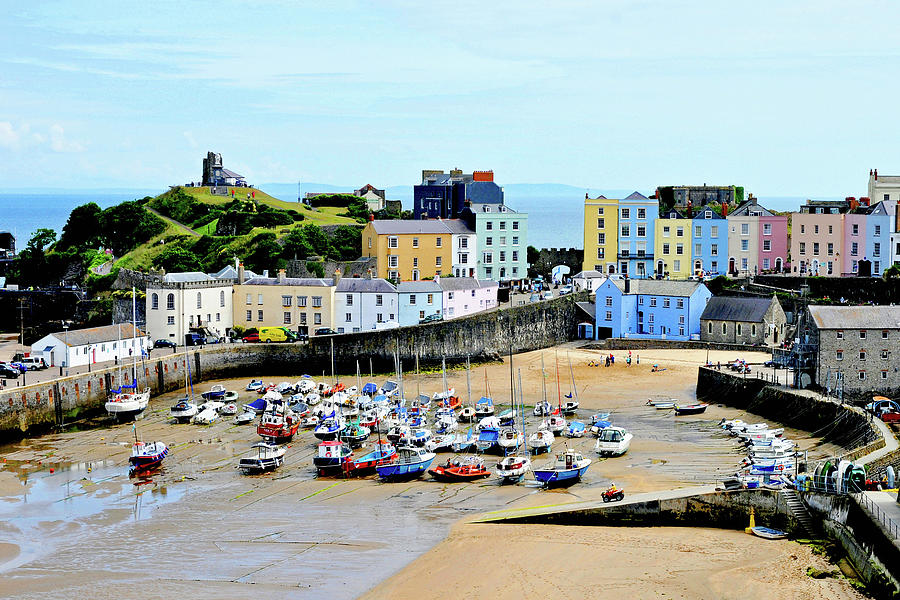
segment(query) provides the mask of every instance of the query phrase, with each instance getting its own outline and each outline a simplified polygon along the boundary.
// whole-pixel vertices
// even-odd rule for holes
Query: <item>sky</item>
[[[595,1],[441,2],[435,1],[217,2],[69,2],[0,0],[4,16],[0,46],[0,188],[158,188],[199,179],[206,151],[222,152],[225,166],[246,176],[251,183],[310,181],[379,187],[417,183],[422,169],[494,170],[497,183],[564,183],[586,188],[651,190],[660,184],[741,184],[757,195],[864,196],[869,168],[900,174],[900,2],[781,2]]]

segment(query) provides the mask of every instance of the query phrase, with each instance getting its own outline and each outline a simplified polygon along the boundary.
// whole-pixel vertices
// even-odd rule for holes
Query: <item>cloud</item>
[[[83,152],[85,148],[81,143],[66,139],[65,133],[63,127],[58,124],[53,124],[50,128],[49,132],[50,146],[53,151],[62,153]]]
[[[20,138],[19,134],[11,123],[7,121],[0,122],[0,147],[12,149],[18,145]]]
[[[184,131],[183,134],[184,137],[192,148],[198,148],[199,146],[194,137],[191,131]]]
[[[17,126],[9,121],[0,121],[0,147],[15,151],[48,148],[54,152],[65,153],[83,152],[85,148],[83,144],[67,138],[63,127],[56,122],[44,131],[32,131],[32,127],[26,123]]]

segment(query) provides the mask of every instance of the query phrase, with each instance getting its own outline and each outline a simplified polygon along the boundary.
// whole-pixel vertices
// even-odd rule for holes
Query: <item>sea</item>
[[[505,187],[505,203],[515,210],[528,214],[528,244],[540,248],[579,248],[583,246],[583,210],[584,190],[570,186],[551,184],[515,184]],[[163,190],[144,189],[126,190],[109,190],[0,192],[0,231],[11,231],[16,237],[18,249],[22,249],[38,228],[52,228],[60,234],[72,209],[87,202],[95,202],[103,209],[121,202],[160,194]],[[773,196],[760,198],[759,202],[772,210],[782,211],[797,210],[804,199],[800,197]],[[268,193],[283,200],[296,200],[296,185],[280,184],[268,184],[259,187]],[[402,200],[405,208],[412,208],[412,186],[398,186],[388,189],[388,197]],[[622,197],[623,190],[589,190],[592,198],[601,193],[609,197]],[[314,184],[307,184],[302,191],[319,191]],[[323,186],[321,191],[330,191],[338,186]]]

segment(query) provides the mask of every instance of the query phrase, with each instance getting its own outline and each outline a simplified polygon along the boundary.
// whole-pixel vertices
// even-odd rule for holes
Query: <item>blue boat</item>
[[[343,419],[336,417],[334,411],[324,418],[320,424],[314,429],[314,436],[318,439],[325,441],[332,440],[336,438],[339,432],[343,429],[344,425]]]
[[[585,435],[586,428],[584,423],[580,421],[572,421],[569,425],[566,431],[566,436],[570,438],[581,437]]]
[[[251,410],[257,413],[261,413],[266,411],[268,405],[268,401],[264,398],[258,398],[258,399],[250,403],[245,404],[245,409]]]
[[[375,445],[375,449],[371,452],[353,460],[346,465],[344,469],[345,475],[361,475],[368,471],[374,470],[378,466],[386,464],[390,462],[397,456],[397,452],[394,446],[390,443],[378,441]]]
[[[431,465],[436,455],[423,448],[413,447],[403,447],[398,450],[396,459],[387,464],[376,466],[376,472],[383,481],[405,481],[417,478],[427,471]]]
[[[362,395],[373,396],[377,393],[377,387],[375,383],[368,382],[364,385],[362,389]]]
[[[476,403],[475,411],[478,418],[485,418],[494,415],[494,407],[492,398],[488,397],[481,397]]]
[[[481,452],[488,452],[499,448],[498,442],[499,440],[499,428],[487,427],[486,428],[482,428],[476,441],[476,448]]]
[[[535,479],[542,484],[547,487],[554,485],[565,485],[579,481],[590,465],[592,461],[581,454],[572,449],[568,449],[563,453],[557,454],[555,462],[549,467],[544,469],[534,469]]]

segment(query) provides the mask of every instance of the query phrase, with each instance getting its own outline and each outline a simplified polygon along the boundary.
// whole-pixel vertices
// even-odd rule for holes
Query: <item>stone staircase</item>
[[[780,493],[794,517],[800,524],[802,529],[808,537],[813,538],[817,537],[817,528],[808,510],[794,489],[781,489]]]

